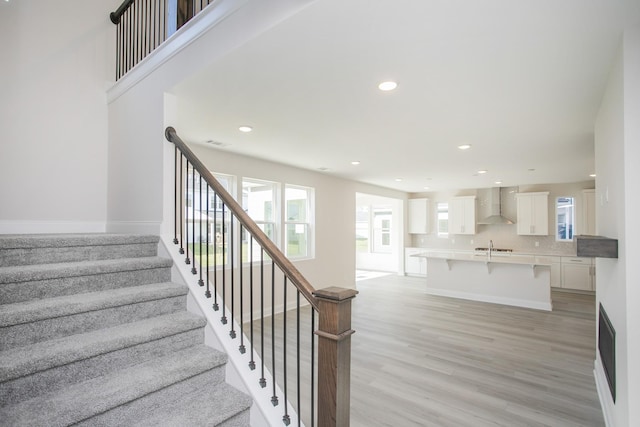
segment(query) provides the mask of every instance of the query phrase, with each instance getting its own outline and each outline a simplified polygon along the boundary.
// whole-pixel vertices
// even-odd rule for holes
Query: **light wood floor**
[[[426,295],[423,290],[424,279],[390,275],[357,282],[359,293],[353,303],[353,319],[352,356],[351,425],[356,427],[397,426],[479,427],[484,426],[604,426],[592,372],[595,355],[595,305],[594,296],[553,292],[554,312],[547,312]],[[289,361],[294,364],[293,345],[288,344]],[[290,399],[295,396],[295,384],[288,383]],[[303,329],[309,329],[308,316],[303,315]],[[295,318],[289,312],[288,325],[295,325]],[[302,385],[302,401],[305,401],[307,386]],[[303,384],[309,380],[306,374],[302,379]],[[309,341],[306,332],[301,339]],[[281,318],[275,324],[282,325]]]

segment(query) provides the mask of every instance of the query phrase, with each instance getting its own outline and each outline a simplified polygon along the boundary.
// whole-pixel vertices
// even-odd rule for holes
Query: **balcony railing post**
[[[350,420],[350,377],[351,355],[351,336],[354,332],[351,328],[351,302],[357,293],[357,290],[334,287],[315,290],[314,295],[318,301],[319,324],[316,333],[318,340],[318,427],[348,427]]]

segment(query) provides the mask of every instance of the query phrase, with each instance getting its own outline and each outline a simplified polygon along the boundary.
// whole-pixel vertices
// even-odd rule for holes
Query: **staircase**
[[[68,235],[0,235],[0,426],[211,426],[248,426],[251,399],[224,382],[226,355],[204,345],[204,319],[186,311],[187,286],[170,282],[172,261],[157,257],[158,237],[104,234]]]

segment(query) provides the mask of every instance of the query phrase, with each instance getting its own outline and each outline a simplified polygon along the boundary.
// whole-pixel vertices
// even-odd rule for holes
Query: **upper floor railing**
[[[333,287],[316,290],[253,220],[179,137],[170,126],[164,134],[175,147],[175,183],[174,187],[175,215],[174,241],[187,264],[192,265],[191,272],[207,298],[211,299],[211,314],[218,313],[220,323],[228,329],[229,336],[238,342],[237,356],[247,359],[246,369],[260,371],[260,376],[255,387],[271,388],[271,404],[282,407],[282,421],[287,426],[291,421],[287,401],[296,412],[298,425],[319,426],[348,426],[350,402],[351,302],[358,291]]]
[[[154,50],[183,25],[215,0],[125,0],[118,9],[110,14],[111,21],[117,26],[116,33],[116,80],[119,79],[150,53]]]

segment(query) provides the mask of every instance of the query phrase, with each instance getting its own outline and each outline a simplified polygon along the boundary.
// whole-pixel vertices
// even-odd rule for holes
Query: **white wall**
[[[640,138],[640,125],[637,120],[640,115],[640,28],[636,28],[625,33],[621,49],[611,70],[605,94],[597,118],[595,128],[596,180],[596,210],[598,233],[608,237],[617,238],[619,242],[619,259],[598,258],[596,262],[597,301],[603,305],[616,331],[616,361],[617,401],[613,403],[603,375],[601,362],[598,354],[595,371],[604,412],[609,426],[631,426],[640,425],[640,362],[640,331],[637,326],[640,322],[640,289],[640,268],[635,260],[640,259],[640,231],[637,219],[640,214],[640,201],[637,190],[637,183],[640,179],[637,161],[640,156],[638,142]]]
[[[104,231],[106,216],[107,160],[107,106],[105,92],[108,83],[114,80],[114,57],[115,28],[107,16],[120,4],[120,0],[98,1],[32,0],[0,2],[0,55],[2,62],[0,70],[0,116],[3,138],[0,149],[0,233],[87,231]]]
[[[625,58],[624,63],[625,85],[624,115],[625,119],[625,184],[625,203],[626,231],[625,252],[629,260],[640,260],[640,199],[637,185],[640,181],[640,169],[637,164],[640,157],[640,26],[625,32],[624,42]],[[630,403],[629,410],[629,425],[640,425],[640,348],[640,309],[640,267],[637,262],[630,262],[626,269],[627,295],[626,299],[627,327],[628,332],[627,341],[628,352],[627,357],[628,399]]]

